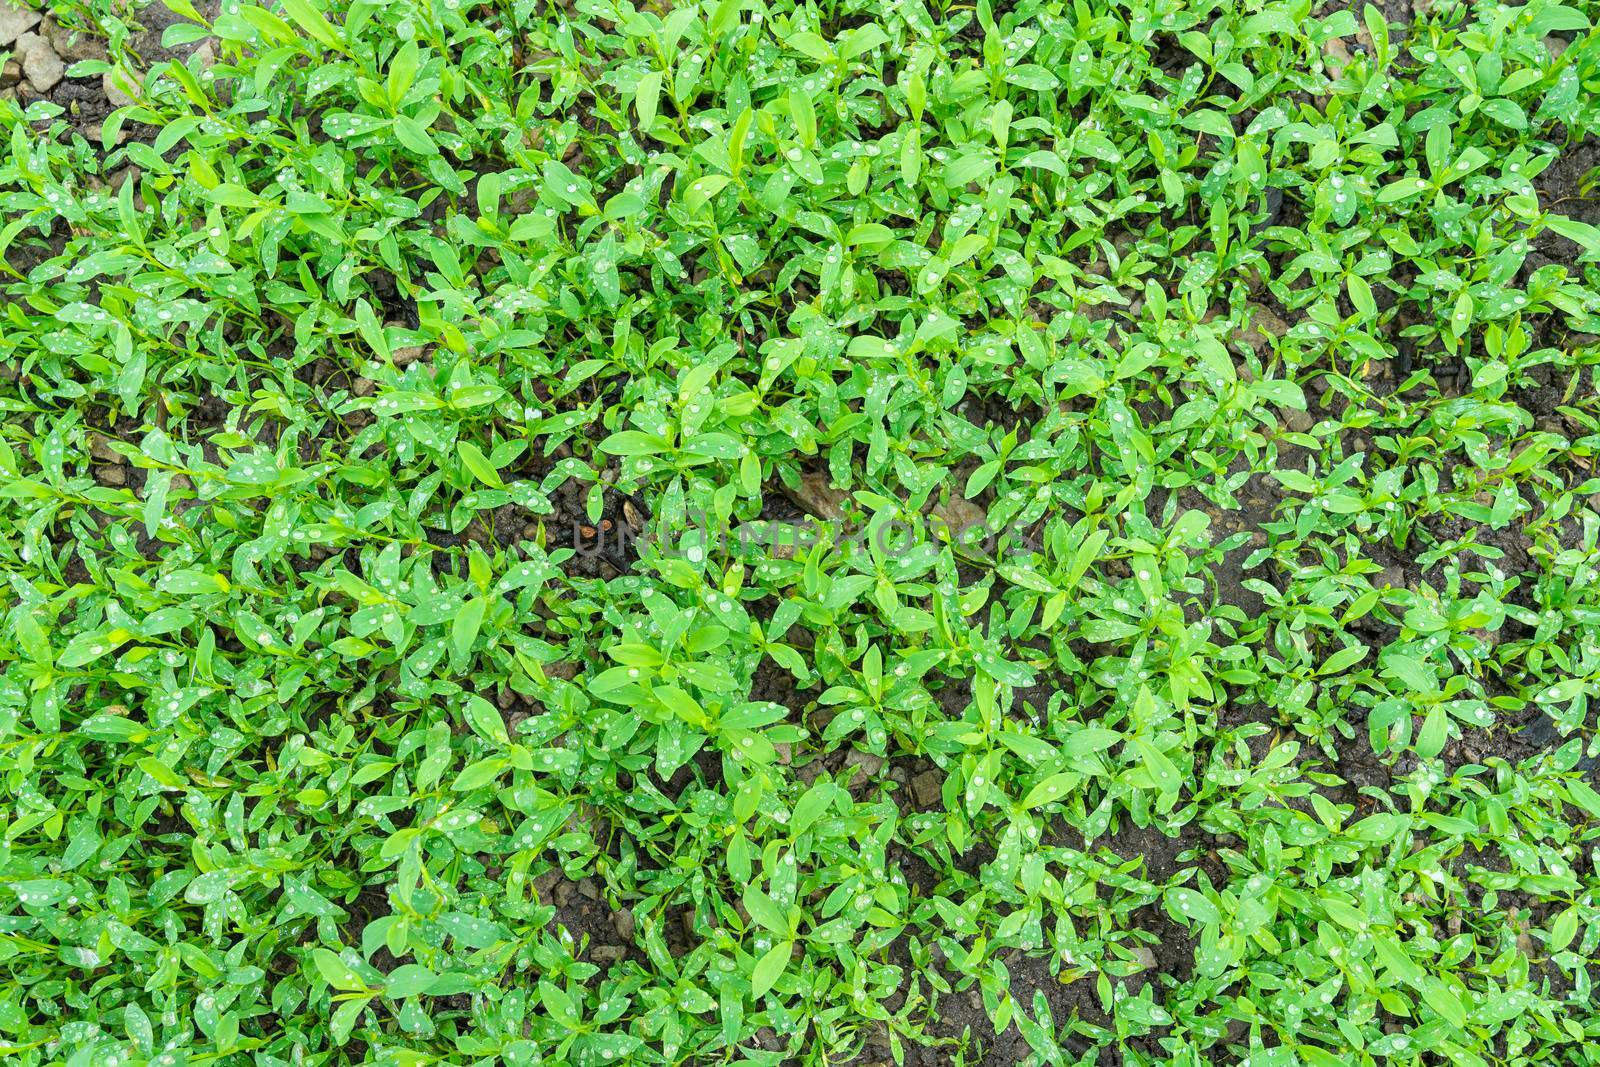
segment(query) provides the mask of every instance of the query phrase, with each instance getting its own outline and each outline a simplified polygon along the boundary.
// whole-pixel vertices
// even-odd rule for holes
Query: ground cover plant
[[[1539,1065],[1600,1063],[1596,696],[1600,694],[1600,205],[1600,4],[1202,0],[537,2],[530,0],[59,1],[43,11],[0,0],[0,607],[0,1052],[13,1064],[964,1064]]]

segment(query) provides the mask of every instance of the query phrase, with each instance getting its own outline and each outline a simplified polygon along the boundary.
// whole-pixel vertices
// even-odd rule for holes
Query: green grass
[[[137,99],[86,140],[88,111],[0,100],[0,827],[0,1050],[12,1064],[959,1064],[1543,1065],[1600,1063],[1594,699],[1600,692],[1600,204],[1587,197],[1600,120],[1600,4],[1424,4],[1411,25],[1300,2],[758,3],[228,1],[209,24],[178,0],[168,47],[216,38],[214,66],[136,45],[156,11],[82,0],[57,11],[111,46],[71,71],[92,87],[114,65]]]

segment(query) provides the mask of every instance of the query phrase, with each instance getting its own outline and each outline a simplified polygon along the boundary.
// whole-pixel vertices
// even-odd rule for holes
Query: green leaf
[[[1458,1028],[1465,1027],[1467,1020],[1467,1013],[1459,998],[1444,982],[1438,979],[1429,979],[1422,986],[1422,995],[1425,1002],[1451,1025]]]
[[[425,993],[437,980],[437,974],[420,964],[405,964],[394,969],[385,976],[383,991],[385,996],[397,1000]]]
[[[700,211],[719,193],[728,186],[731,180],[727,175],[706,175],[689,182],[683,196],[684,205],[691,213]]]
[[[1418,755],[1424,758],[1431,758],[1437,755],[1443,748],[1448,739],[1448,716],[1442,705],[1434,705],[1429,710],[1417,738],[1415,747]]]
[[[360,997],[342,1002],[330,1017],[329,1033],[334,1043],[341,1046],[349,1041],[354,1027],[362,1012],[370,1001],[371,997]]]
[[[751,885],[744,890],[742,901],[750,917],[762,927],[781,936],[787,937],[791,932],[789,921],[783,909],[758,887]]]
[[[825,782],[817,782],[796,802],[790,824],[790,831],[796,835],[803,833],[813,825],[831,806],[838,788]]]
[[[1221,914],[1213,903],[1201,893],[1182,887],[1173,887],[1166,891],[1164,902],[1169,915],[1183,923],[1194,922],[1213,925],[1221,922]]]
[[[343,51],[344,47],[342,39],[312,0],[280,0],[280,5],[286,14],[315,40],[334,50]]]
[[[477,638],[487,610],[488,602],[487,597],[472,597],[463,603],[453,619],[451,626],[451,640],[452,648],[457,658],[464,661],[468,655]]]
[[[1385,185],[1377,194],[1377,202],[1381,204],[1390,204],[1413,198],[1429,190],[1430,186],[1426,180],[1416,177],[1404,177]]]
[[[140,724],[121,716],[98,714],[84,720],[78,728],[82,733],[97,740],[120,742],[137,742],[149,735],[149,730]]]
[[[640,76],[636,89],[634,102],[639,128],[643,131],[648,131],[654,125],[662,82],[661,71],[651,70]]]
[[[1389,970],[1394,977],[1407,984],[1414,986],[1421,982],[1424,972],[1410,957],[1396,940],[1390,934],[1378,933],[1373,936],[1373,943],[1378,962]]]
[[[1146,771],[1159,791],[1166,794],[1175,794],[1181,789],[1183,780],[1177,768],[1165,754],[1146,738],[1133,738],[1130,743],[1140,756]]]
[[[1091,755],[1106,750],[1124,739],[1124,735],[1116,731],[1098,727],[1085,727],[1073,732],[1064,739],[1060,747],[1062,754],[1071,758],[1078,758]]]
[[[505,484],[493,465],[474,444],[461,439],[457,446],[458,453],[467,469],[481,482],[495,489],[505,489]]]
[[[793,953],[794,942],[786,940],[778,943],[766,952],[756,963],[751,975],[752,997],[758,1000],[768,992],[782,975],[789,963]]]
[[[338,991],[368,991],[367,985],[351,968],[340,959],[339,955],[325,948],[317,947],[312,950],[313,960],[319,973],[328,984]]]
[[[464,768],[452,784],[451,791],[464,792],[482,788],[496,781],[509,765],[510,761],[504,758],[496,757],[477,761]]]
[[[624,430],[612,434],[603,441],[600,446],[601,450],[611,455],[637,456],[658,454],[667,450],[670,446],[665,439],[637,431]]]
[[[576,1029],[582,1026],[582,1019],[572,998],[557,984],[548,980],[541,980],[538,984],[539,998],[546,1010],[557,1024],[567,1029]]]
[[[1059,773],[1048,777],[1036,784],[1029,792],[1023,801],[1023,807],[1030,810],[1050,802],[1064,800],[1080,779],[1079,775],[1068,773]]]
[[[1547,949],[1552,953],[1561,952],[1571,944],[1578,930],[1580,923],[1580,916],[1577,907],[1570,907],[1559,913],[1552,925]]]
[[[465,712],[468,723],[475,733],[491,743],[501,747],[509,746],[510,741],[504,719],[500,711],[486,699],[475,694],[470,694],[466,697]]]

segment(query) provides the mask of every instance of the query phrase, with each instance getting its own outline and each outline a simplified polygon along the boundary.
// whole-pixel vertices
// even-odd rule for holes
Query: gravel
[[[0,46],[9,46],[27,31],[32,30],[41,20],[41,14],[5,0],[0,0]]]
[[[47,93],[61,81],[65,73],[65,64],[45,38],[29,30],[17,37],[14,44],[16,57],[20,62],[24,76],[38,93]]]
[[[136,103],[135,97],[130,93],[136,86],[129,76],[115,68],[102,74],[102,87],[108,101],[113,108],[120,108]]]

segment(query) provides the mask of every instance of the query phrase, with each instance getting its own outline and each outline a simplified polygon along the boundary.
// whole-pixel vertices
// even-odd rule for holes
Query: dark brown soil
[[[564,929],[573,936],[577,957],[605,969],[631,956],[642,956],[634,942],[635,921],[631,912],[625,914],[614,910],[605,898],[603,886],[594,878],[585,878],[575,883],[564,876],[559,869],[554,869],[534,881],[540,901],[555,908],[552,926]]]

